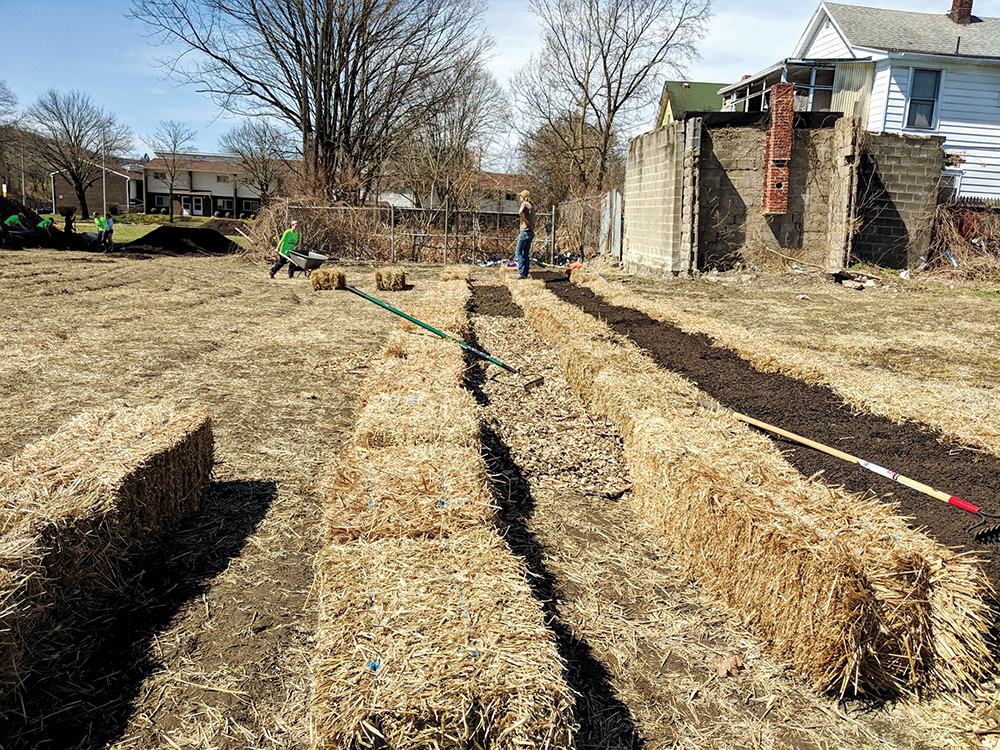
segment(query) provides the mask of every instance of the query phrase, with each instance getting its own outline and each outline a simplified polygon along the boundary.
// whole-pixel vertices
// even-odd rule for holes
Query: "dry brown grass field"
[[[0,748],[308,748],[312,742],[307,712],[316,621],[313,566],[320,540],[323,471],[353,427],[358,384],[399,319],[346,291],[313,291],[306,278],[268,277],[266,269],[235,258],[196,256],[143,258],[40,250],[0,252],[0,458],[9,458],[84,410],[107,404],[145,404],[169,397],[180,405],[206,405],[213,414],[217,459],[204,508],[136,571],[118,600],[107,603],[61,652],[43,654],[41,672],[27,681],[22,706],[0,725]],[[515,500],[501,510],[501,525],[532,573],[531,585],[569,663],[581,748],[877,748],[994,747],[996,702],[992,693],[905,703],[840,702],[813,692],[694,585],[680,558],[649,536],[616,495],[628,483],[613,426],[589,416],[560,374],[556,351],[521,319],[472,314],[478,345],[531,373],[545,375],[544,386],[527,391],[492,368],[473,387],[482,404],[491,469]],[[650,301],[666,301],[683,312],[739,327],[820,361],[988,394],[998,383],[996,323],[1000,322],[1000,297],[974,290],[887,278],[881,287],[854,292],[814,275],[743,273],[693,280],[626,279],[621,286]],[[376,292],[373,266],[348,266],[347,282],[398,307],[438,282],[442,267],[407,265],[407,290]],[[734,655],[744,662],[734,677],[717,676],[716,667]],[[475,270],[476,285],[498,286],[496,270]]]

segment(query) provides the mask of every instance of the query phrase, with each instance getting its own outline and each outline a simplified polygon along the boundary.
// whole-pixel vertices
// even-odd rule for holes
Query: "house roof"
[[[236,174],[241,173],[243,169],[239,161],[231,161],[223,159],[192,159],[178,158],[176,164],[178,169],[182,171],[194,171],[229,174]],[[144,164],[145,170],[167,170],[170,165],[168,159],[157,157]]]
[[[675,119],[682,119],[687,112],[719,111],[723,104],[723,98],[718,92],[728,84],[721,83],[674,81],[665,81],[656,124],[661,124],[669,100]]]
[[[1000,58],[1000,18],[984,18],[973,15],[971,24],[957,24],[945,13],[936,14],[905,11],[823,2],[816,16],[821,16],[824,10],[851,46],[878,50],[976,58]]]

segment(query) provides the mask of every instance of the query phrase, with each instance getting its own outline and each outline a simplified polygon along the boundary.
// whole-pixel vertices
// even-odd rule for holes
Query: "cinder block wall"
[[[684,124],[680,123],[660,128],[630,141],[627,159],[624,206],[625,232],[622,257],[624,268],[630,272],[651,275],[664,275],[677,273],[690,267],[690,262],[684,263],[677,257],[681,250],[681,215],[684,181]]]
[[[900,268],[917,266],[927,255],[933,216],[944,157],[942,137],[912,136],[866,133],[861,140],[861,155],[858,172],[858,192],[856,214],[860,226],[852,241],[852,259],[881,266]]]
[[[700,167],[700,207],[699,268],[727,267],[738,259],[737,253],[747,239],[747,226],[763,215],[766,176],[764,156],[767,142],[766,130],[756,127],[704,129]],[[768,232],[767,245],[788,248],[802,248],[805,252],[795,254],[804,262],[825,267],[829,258],[830,198],[834,182],[844,178],[838,172],[837,142],[833,128],[794,129],[792,153],[789,166],[786,212],[759,219],[760,231]]]

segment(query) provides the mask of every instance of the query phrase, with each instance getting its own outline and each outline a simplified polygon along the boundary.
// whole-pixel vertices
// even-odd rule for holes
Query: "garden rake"
[[[995,541],[1000,534],[1000,523],[992,522],[992,519],[1000,519],[1000,514],[988,512],[970,502],[938,490],[889,469],[839,450],[737,412],[714,401],[706,398],[699,398],[699,404],[704,407],[727,414],[747,424],[778,435],[832,456],[858,465],[872,472],[924,494],[947,503],[978,516],[984,519],[967,530],[978,541]]]

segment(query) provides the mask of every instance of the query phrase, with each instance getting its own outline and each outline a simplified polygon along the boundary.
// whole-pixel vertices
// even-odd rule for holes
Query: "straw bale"
[[[456,338],[464,340],[468,336],[469,324],[465,308],[472,293],[467,282],[460,280],[439,282],[425,297],[402,310],[408,314],[424,323]],[[421,327],[408,321],[403,321],[400,329],[407,331],[425,331]]]
[[[475,271],[475,267],[468,265],[455,265],[447,267],[442,271],[440,281],[452,281],[457,280],[468,281],[472,279]]]
[[[562,677],[564,665],[527,585],[524,568],[492,530],[479,527],[439,540],[362,541],[326,547],[318,562],[320,612],[311,714],[316,748],[490,748],[494,750],[572,748],[572,694]]]
[[[325,532],[328,539],[342,541],[363,538],[444,536],[492,517],[494,511],[479,447],[426,444],[418,445],[394,445],[387,448],[366,448],[350,443],[339,454],[329,481],[328,501],[325,505]]]
[[[990,611],[983,601],[989,587],[974,558],[956,554],[907,526],[891,507],[802,479],[767,439],[728,416],[695,408],[698,390],[678,376],[658,369],[632,343],[615,338],[604,325],[543,290],[515,283],[511,290],[530,323],[557,345],[567,379],[592,410],[614,422],[626,440],[626,457],[634,489],[629,498],[649,527],[686,556],[697,580],[818,688],[842,694],[852,691],[911,692],[926,687],[954,690],[971,686],[994,664],[984,641]]]
[[[313,290],[331,290],[344,289],[346,286],[346,273],[340,269],[316,269],[312,271],[310,276]]]
[[[213,462],[213,437],[210,417],[204,409],[181,411],[168,404],[131,408],[102,408],[79,415],[49,437],[25,448],[20,454],[0,464],[0,662],[0,698],[16,688],[30,667],[32,648],[44,640],[48,630],[85,610],[93,599],[116,590],[125,566],[198,509]]]
[[[405,289],[405,272],[402,268],[394,267],[388,267],[375,270],[375,285],[377,290],[384,291],[401,291]]]
[[[357,419],[353,440],[357,445],[368,448],[440,442],[456,446],[479,446],[480,431],[474,398],[466,391],[456,387],[428,390],[399,388],[397,381],[397,390],[376,392],[368,398]]]
[[[428,335],[424,337],[396,329],[388,337],[382,359],[374,363],[359,388],[358,403],[362,407],[376,395],[394,393],[435,392],[459,387],[464,382],[466,367],[461,348],[454,343]]]

